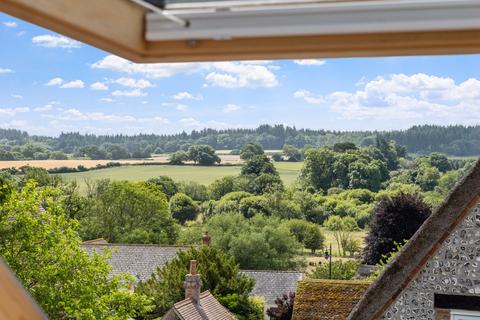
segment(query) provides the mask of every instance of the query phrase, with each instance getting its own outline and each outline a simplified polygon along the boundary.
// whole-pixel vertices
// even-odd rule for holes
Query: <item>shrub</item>
[[[295,292],[291,292],[288,294],[283,294],[283,296],[277,298],[275,301],[276,306],[272,307],[267,310],[267,315],[273,320],[291,320],[293,315],[294,302],[295,298]]]
[[[239,203],[239,210],[242,215],[247,218],[250,218],[257,214],[271,215],[270,207],[267,199],[263,196],[253,196],[247,197],[242,199]]]
[[[171,197],[169,202],[169,206],[172,216],[182,224],[183,224],[188,220],[195,220],[197,216],[199,209],[198,207],[190,197],[182,193],[178,193]]]
[[[391,198],[385,198],[378,203],[374,210],[373,220],[370,225],[370,230],[366,239],[366,246],[364,252],[364,258],[367,263],[373,265],[379,263],[383,256],[392,251],[395,247],[395,242],[400,243],[411,238],[411,237],[429,216],[431,212],[431,208],[422,200],[414,195],[401,194]]]
[[[332,268],[331,266],[332,274],[332,279],[341,280],[351,280],[356,274],[361,261],[358,260],[338,260],[332,262]],[[316,279],[329,279],[330,275],[330,269],[328,261],[326,261],[319,266],[314,269],[308,276],[308,277]]]

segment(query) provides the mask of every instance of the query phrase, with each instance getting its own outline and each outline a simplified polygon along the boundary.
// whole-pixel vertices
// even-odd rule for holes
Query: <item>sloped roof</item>
[[[371,285],[362,299],[352,311],[348,319],[357,320],[377,319],[381,316],[415,277],[427,262],[438,250],[443,242],[462,221],[480,199],[480,161],[478,161],[465,177],[455,187],[443,203],[425,222],[375,281]]]
[[[186,299],[179,302],[175,303],[171,310],[162,318],[168,320],[174,319],[187,320],[235,320],[235,318],[226,308],[221,305],[209,291],[205,291],[200,294],[200,303],[196,303],[191,299]]]
[[[132,275],[141,281],[147,280],[158,267],[162,267],[169,261],[174,258],[179,250],[184,250],[188,248],[187,246],[154,245],[142,244],[117,244],[99,243],[96,242],[92,243],[82,243],[82,247],[86,249],[90,252],[94,250],[101,252],[105,250],[110,250],[111,256],[109,260],[111,267],[111,274],[116,274],[127,273]]]
[[[309,279],[299,282],[295,298],[293,317],[294,320],[342,320],[346,319],[350,312],[357,302],[361,299],[369,284],[369,282],[359,281],[325,280]]]
[[[259,271],[255,270],[243,270],[241,272],[255,280],[255,286],[249,296],[260,296],[264,298],[267,305],[273,305],[276,299],[284,294],[287,294],[296,290],[298,281],[302,279],[303,275],[301,272],[293,271],[283,271],[263,270]]]

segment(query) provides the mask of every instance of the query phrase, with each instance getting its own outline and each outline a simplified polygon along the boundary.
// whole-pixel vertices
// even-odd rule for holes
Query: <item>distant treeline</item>
[[[72,154],[80,157],[85,156],[96,159],[109,159],[142,158],[148,157],[153,153],[169,153],[181,150],[187,150],[190,145],[209,145],[218,150],[223,149],[238,150],[248,143],[255,143],[260,145],[265,149],[281,149],[285,145],[291,145],[300,148],[307,146],[320,146],[331,145],[341,142],[352,142],[360,146],[366,146],[374,144],[377,136],[404,146],[412,153],[427,154],[435,151],[457,156],[471,156],[480,154],[480,126],[441,126],[429,125],[415,126],[406,130],[386,131],[337,131],[302,129],[280,125],[262,125],[254,129],[234,129],[218,130],[212,129],[194,130],[189,133],[184,132],[170,135],[144,134],[132,135],[105,135],[83,134],[76,132],[60,134],[58,137],[32,136],[25,132],[13,129],[0,129],[0,159],[4,160],[25,159],[42,159],[63,158],[63,154]]]

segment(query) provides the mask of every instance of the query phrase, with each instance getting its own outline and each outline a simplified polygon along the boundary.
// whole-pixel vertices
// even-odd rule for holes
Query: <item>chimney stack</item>
[[[185,294],[185,299],[191,299],[197,304],[199,303],[201,287],[201,281],[200,276],[197,272],[197,261],[195,260],[191,260],[190,263],[190,273],[186,275],[186,278],[184,282]]]
[[[204,235],[202,237],[202,243],[207,246],[210,246],[211,241],[211,237],[208,235],[208,231],[205,231]]]

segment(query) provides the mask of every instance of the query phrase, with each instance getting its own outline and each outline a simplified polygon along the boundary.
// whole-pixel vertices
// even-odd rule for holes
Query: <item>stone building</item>
[[[402,249],[379,277],[371,285],[363,297],[350,314],[348,319],[355,320],[385,319],[392,320],[414,319],[439,320],[467,320],[480,319],[480,161],[474,167],[454,189],[443,203],[427,220],[412,238]]]

